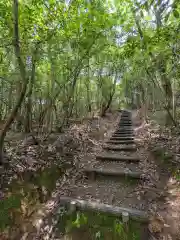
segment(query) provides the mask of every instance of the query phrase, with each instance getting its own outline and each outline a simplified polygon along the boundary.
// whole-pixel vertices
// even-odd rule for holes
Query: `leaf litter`
[[[48,201],[43,203],[37,212],[32,215],[25,225],[23,232],[32,239],[38,228],[42,230],[40,232],[41,238],[38,239],[43,239],[43,231],[44,227],[50,225],[49,221],[53,222],[57,215],[59,202],[58,200],[61,195],[77,197],[79,198],[96,200],[100,202],[122,206],[127,206],[149,211],[152,217],[149,226],[149,230],[155,239],[165,239],[164,236],[168,236],[171,239],[178,234],[177,220],[179,222],[178,214],[174,214],[179,206],[178,198],[179,194],[178,186],[179,182],[173,177],[170,178],[167,168],[161,168],[156,158],[153,153],[158,147],[167,150],[164,152],[171,152],[172,162],[179,162],[178,150],[180,139],[176,133],[170,135],[168,129],[162,129],[159,125],[152,121],[147,124],[143,123],[139,126],[135,126],[135,136],[138,140],[137,145],[137,153],[140,159],[139,169],[146,175],[146,181],[141,181],[133,188],[127,184],[105,179],[91,182],[86,179],[83,173],[84,166],[94,166],[103,164],[97,161],[95,157],[97,153],[101,153],[104,142],[109,139],[119,120],[118,113],[111,115],[110,114],[105,118],[98,118],[82,124],[72,124],[69,130],[62,134],[51,134],[46,142],[40,140],[40,144],[34,145],[22,139],[15,139],[16,144],[12,144],[7,148],[7,152],[11,159],[9,168],[1,178],[2,186],[1,196],[4,198],[8,189],[8,185],[15,179],[19,178],[19,175],[25,174],[29,171],[37,172],[39,168],[42,170],[53,164],[64,167],[64,174],[56,181],[56,187]],[[175,201],[169,195],[170,188],[175,196]],[[174,232],[170,231],[172,224],[174,224],[173,229]],[[135,112],[134,123],[137,117]],[[126,167],[123,162],[122,167]],[[39,224],[39,227],[35,226]]]

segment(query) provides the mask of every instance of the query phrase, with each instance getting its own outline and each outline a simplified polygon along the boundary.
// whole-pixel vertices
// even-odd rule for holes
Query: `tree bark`
[[[112,89],[110,93],[109,98],[107,102],[107,104],[102,107],[101,117],[104,117],[106,113],[106,112],[109,108],[112,102],[113,97],[115,92],[116,87],[117,75],[118,74],[116,74],[113,84]]]
[[[88,78],[86,82],[87,97],[87,101],[88,113],[91,113],[92,109],[91,105],[90,90],[90,69],[89,62],[90,62],[88,58]]]
[[[21,53],[19,43],[19,30],[18,15],[19,17],[18,10],[18,0],[14,0],[13,3],[13,8],[14,28],[14,41],[13,41],[15,53],[19,67],[22,84],[21,87],[21,91],[19,97],[6,122],[4,125],[4,126],[0,133],[0,164],[4,163],[3,162],[4,154],[3,150],[4,146],[4,140],[7,132],[9,128],[13,122],[24,99],[26,92],[28,81],[28,80],[26,77],[26,72],[24,64],[21,57]]]
[[[30,133],[32,130],[32,96],[33,88],[35,80],[36,63],[36,58],[38,50],[39,42],[37,42],[36,47],[34,53],[32,57],[32,64],[31,75],[30,79],[29,88],[28,92],[26,96],[27,97],[26,110],[26,120],[25,124],[24,128],[25,126],[25,131],[26,133]]]
[[[110,94],[109,100],[108,100],[107,104],[102,107],[101,117],[104,117],[106,114],[106,112],[109,108],[111,104],[112,100],[114,94]]]
[[[164,92],[165,93],[162,93],[162,91],[161,86],[159,86],[158,82],[153,79],[153,77],[151,77],[152,80],[155,85],[158,85],[158,86],[161,91],[161,93],[164,94],[166,101],[166,102],[163,107],[167,112],[166,118],[166,122],[168,123],[171,121],[174,125],[175,126],[177,125],[176,122],[171,113],[172,99],[172,89],[170,81],[167,77],[166,74],[166,64],[165,60],[162,55],[160,55],[158,64],[159,68],[160,69],[158,69],[161,76],[161,82]],[[139,35],[140,35],[142,43],[142,49],[145,50],[147,49],[147,44],[145,40],[144,42],[144,38],[143,33],[136,15],[135,16],[135,20]],[[160,17],[161,12],[157,12],[159,13],[156,13],[157,25],[157,32],[158,32],[161,25],[161,21]],[[146,65],[145,69],[148,75],[151,76],[151,75],[148,70],[147,66]],[[154,59],[153,55],[151,52],[150,56]],[[160,10],[163,11],[163,9]]]

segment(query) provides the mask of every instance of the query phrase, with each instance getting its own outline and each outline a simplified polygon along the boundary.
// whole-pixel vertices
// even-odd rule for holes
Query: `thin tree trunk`
[[[117,72],[116,74],[112,88],[112,90],[110,94],[109,99],[106,105],[102,107],[101,117],[104,117],[106,113],[106,112],[109,108],[112,102],[113,97],[115,92],[116,86],[117,76]]]
[[[88,60],[88,78],[86,82],[87,96],[87,101],[88,113],[91,113],[92,109],[91,105],[90,90],[90,72],[89,59]]]
[[[15,53],[19,67],[22,84],[21,91],[19,97],[6,122],[4,125],[4,126],[0,133],[0,164],[4,163],[3,162],[4,152],[3,153],[4,141],[5,137],[7,132],[9,128],[13,122],[16,116],[19,109],[20,108],[25,96],[28,82],[28,80],[26,77],[26,73],[24,64],[21,58],[21,53],[19,43],[19,35],[18,12],[18,0],[14,0],[13,3],[13,8],[14,28],[14,39],[13,44],[14,42],[14,47]]]
[[[101,117],[104,117],[106,113],[106,112],[109,108],[111,104],[113,96],[113,94],[111,94],[107,103],[107,105],[103,106],[101,114]]]
[[[25,124],[24,128],[25,126],[25,131],[26,133],[30,133],[32,130],[32,96],[33,88],[35,80],[36,63],[36,57],[38,49],[39,43],[40,42],[37,42],[36,47],[34,53],[32,57],[32,62],[31,77],[29,85],[29,89],[27,95],[26,94],[27,99],[26,108],[26,120]]]
[[[169,80],[166,76],[166,66],[165,61],[163,58],[163,56],[160,56],[159,66],[159,70],[161,77],[161,82],[163,87],[165,99],[166,99],[166,102],[163,107],[167,112],[166,122],[167,122],[171,121],[174,125],[175,126],[177,125],[176,122],[171,113],[172,97],[172,89],[171,84]],[[147,44],[145,40],[144,42],[144,38],[143,33],[136,15],[135,16],[135,20],[138,31],[142,42],[142,49],[145,50],[147,49]],[[157,23],[157,30],[158,32],[161,25],[160,16],[156,13]],[[153,77],[151,77],[152,81],[156,84],[154,85],[158,85],[163,95],[162,90],[157,81],[154,80]],[[145,69],[148,75],[151,76],[151,75],[148,70],[147,66],[146,65]],[[154,58],[152,54],[151,52],[151,57]]]

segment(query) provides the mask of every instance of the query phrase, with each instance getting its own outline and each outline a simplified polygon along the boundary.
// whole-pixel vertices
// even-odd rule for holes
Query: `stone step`
[[[135,138],[132,136],[113,136],[109,139],[112,140],[132,140]]]
[[[117,125],[120,127],[125,127],[123,126],[127,127],[125,126],[129,127],[132,126],[132,123],[124,123]]]
[[[130,125],[124,124],[119,125],[118,126],[121,130],[123,128],[127,129],[131,129],[132,128],[132,124]]]
[[[119,125],[122,124],[132,124],[132,122],[125,121],[121,121],[120,120]]]
[[[134,133],[132,132],[116,132],[112,134],[115,136],[123,136],[121,137],[128,136],[134,136]]]
[[[121,128],[132,128],[132,124],[119,124],[118,127]]]
[[[144,179],[143,173],[139,171],[133,171],[125,169],[126,170],[120,170],[103,168],[86,168],[85,170],[84,168],[84,173],[90,178],[93,180],[95,180],[97,176],[101,176],[122,177],[129,178],[140,179]]]
[[[119,126],[132,126],[132,123],[128,123],[124,122],[123,123],[119,123],[118,127]]]
[[[115,132],[113,133],[119,133],[117,134],[121,133],[119,134],[124,133],[134,133],[133,129],[127,129],[117,128]]]
[[[98,160],[107,161],[119,161],[130,162],[134,162],[136,163],[140,161],[141,160],[137,157],[127,156],[125,156],[115,153],[106,152],[96,156],[97,161]]]
[[[119,123],[132,123],[132,121],[131,120],[127,120],[123,119],[125,120],[120,120]]]
[[[125,140],[127,141],[119,140],[110,140],[106,142],[108,143],[106,144],[134,144],[135,143],[134,140]]]
[[[124,213],[125,214],[128,214],[130,219],[130,220],[139,222],[143,224],[148,224],[149,220],[149,218],[148,213],[135,209],[131,208],[127,208],[100,203],[95,201],[78,199],[64,196],[61,196],[59,202],[59,206],[62,207],[66,207],[69,213],[70,212],[71,213],[77,211],[91,211],[106,214],[118,217],[122,217]]]
[[[131,140],[134,139],[134,135],[132,134],[114,134],[111,136],[111,140],[118,140],[116,139],[121,140],[122,140],[122,137],[124,141],[124,137],[127,141],[127,139]]]
[[[118,127],[116,131],[123,132],[129,131],[133,131],[133,130],[132,126],[119,126],[119,129]]]
[[[116,131],[119,132],[125,132],[129,131],[133,132],[133,128],[131,127],[119,127],[119,129],[118,127]]]
[[[121,117],[123,115],[124,116],[125,115],[129,115],[127,116],[132,115],[132,113],[128,111],[122,111]]]
[[[111,135],[114,137],[132,137],[135,135],[132,133],[128,133],[124,132],[126,133],[115,133]]]
[[[120,119],[132,119],[131,116],[132,115],[128,115],[122,114]]]
[[[122,115],[120,119],[120,120],[123,119],[132,119],[130,115]]]
[[[110,145],[106,145],[108,146],[104,146],[103,149],[115,151],[126,151],[133,152],[137,150],[135,146],[134,145],[130,146],[129,145],[125,146]]]
[[[120,121],[123,120],[131,120],[132,122],[132,117],[130,116],[121,116]]]
[[[123,117],[123,115],[120,119],[120,121],[123,120],[131,120],[132,122],[132,118],[129,116],[127,116]]]
[[[127,119],[132,120],[132,117],[129,115],[130,116],[126,115],[122,115],[120,119],[120,120],[123,119]]]
[[[131,129],[118,129],[113,133],[132,133],[135,132]]]
[[[128,122],[129,123],[130,122],[131,124],[132,120],[130,119],[120,119],[119,123],[120,122]]]
[[[122,124],[132,124],[132,122],[130,121],[121,121],[120,120],[119,125]]]

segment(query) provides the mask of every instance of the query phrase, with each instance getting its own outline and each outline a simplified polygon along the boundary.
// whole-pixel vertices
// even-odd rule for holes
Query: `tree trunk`
[[[159,62],[157,62],[159,72],[161,76],[161,82],[164,92],[165,97],[166,99],[166,103],[164,104],[164,108],[167,112],[166,119],[166,123],[172,122],[175,126],[177,125],[171,113],[172,101],[172,89],[170,80],[167,78],[166,73],[166,61],[163,55],[161,54],[159,57]],[[138,20],[136,16],[135,15],[135,20],[138,31],[142,41],[142,49],[146,50],[147,48],[147,44],[145,40],[144,42],[144,38],[143,33]],[[158,32],[162,24],[161,19],[161,12],[165,11],[163,10],[165,9],[161,8],[162,9],[155,13],[156,17],[157,25],[157,32]],[[155,82],[153,78],[152,79],[156,86],[158,84],[158,87],[161,89],[157,81]],[[151,75],[148,70],[147,65],[146,67],[146,71],[149,76],[151,76]],[[150,53],[151,57],[154,58],[152,53]],[[161,4],[161,1],[160,2]]]
[[[161,53],[159,57],[159,63],[158,61],[159,70],[161,78],[161,82],[164,90],[166,101],[166,108],[167,112],[166,119],[166,124],[168,124],[173,121],[171,117],[174,117],[171,115],[172,101],[172,96],[173,96],[171,84],[170,80],[167,77],[166,65],[166,60],[165,56]],[[158,33],[162,26],[162,17],[166,7],[166,4],[162,4],[162,3],[160,0],[158,3],[158,7],[155,12],[157,29],[157,33]],[[160,42],[160,39],[159,40]]]
[[[172,120],[169,114],[172,108],[172,96],[173,96],[171,84],[169,80],[168,78],[167,80],[166,71],[166,64],[164,60],[165,59],[161,59],[160,64],[160,68],[159,66],[161,76],[161,80],[165,95],[166,101],[166,108],[168,111],[166,117],[166,124],[168,124],[173,121],[170,120]]]
[[[101,117],[104,117],[106,113],[106,112],[109,108],[111,104],[113,96],[113,94],[111,94],[107,103],[108,104],[102,107]]]
[[[88,113],[91,113],[92,109],[91,105],[90,90],[90,69],[89,62],[90,62],[88,58],[88,78],[86,82],[87,96],[87,101]]]
[[[90,91],[90,86],[89,88],[90,82],[89,84],[89,80],[88,78],[86,86],[87,92],[87,103],[88,113],[91,113],[92,109],[91,104]]]
[[[111,92],[109,98],[109,99],[107,103],[107,104],[102,107],[101,117],[104,117],[106,113],[106,112],[109,108],[112,102],[113,97],[115,92],[116,86],[117,77],[117,73],[116,72],[116,76],[115,76]]]
[[[6,122],[4,125],[4,126],[0,133],[0,164],[4,163],[3,162],[4,152],[3,153],[4,144],[4,140],[7,132],[9,128],[13,122],[16,116],[19,109],[20,108],[25,96],[28,82],[28,80],[26,77],[26,73],[24,64],[21,58],[21,55],[19,43],[19,33],[18,14],[18,0],[14,0],[13,8],[14,26],[14,42],[13,40],[14,45],[15,53],[19,67],[22,84],[21,91],[19,97]]]
[[[27,95],[26,112],[26,117],[25,128],[25,132],[30,133],[32,130],[32,96],[33,88],[35,80],[36,63],[36,59],[39,45],[40,42],[37,42],[36,45],[34,53],[32,57],[32,62],[31,77],[29,85],[29,89]]]

